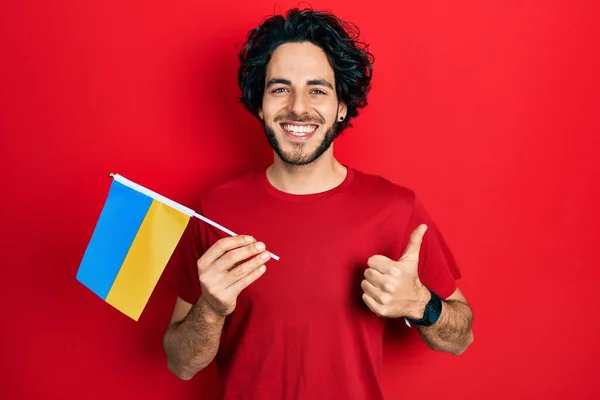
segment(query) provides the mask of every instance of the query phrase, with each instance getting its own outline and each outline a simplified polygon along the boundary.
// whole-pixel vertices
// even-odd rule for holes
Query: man
[[[333,141],[366,104],[366,97],[370,87],[372,55],[351,36],[350,27],[329,13],[293,9],[284,16],[274,16],[250,32],[240,55],[239,81],[244,105],[263,123],[267,138],[274,151],[274,161],[267,169],[248,174],[213,189],[202,197],[201,212],[238,232],[248,232],[253,234],[228,237],[198,220],[191,224],[172,260],[181,269],[179,293],[170,325],[163,338],[169,369],[182,379],[189,379],[215,360],[222,378],[225,399],[382,399],[378,378],[382,355],[382,341],[385,324],[412,321],[425,343],[433,349],[460,355],[472,342],[471,309],[454,282],[461,274],[439,231],[411,190],[342,164],[333,157]],[[272,251],[280,260],[270,260]]]

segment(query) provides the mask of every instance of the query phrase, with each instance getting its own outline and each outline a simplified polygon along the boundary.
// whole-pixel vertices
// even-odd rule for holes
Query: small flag
[[[131,183],[118,175],[114,175],[106,201],[80,265],[76,279],[101,298],[128,316],[137,321],[169,260],[188,223],[193,211]]]
[[[147,189],[117,174],[110,174],[113,178],[106,201],[80,265],[76,279],[101,298],[123,313],[137,322],[181,237],[191,217],[197,217],[233,236],[235,233],[196,213],[192,210]]]

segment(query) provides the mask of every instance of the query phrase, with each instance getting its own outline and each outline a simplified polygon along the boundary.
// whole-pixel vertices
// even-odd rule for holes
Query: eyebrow
[[[329,81],[322,79],[315,79],[313,80],[309,80],[307,81],[307,85],[312,86],[324,86],[329,88],[333,90],[333,86]],[[269,88],[271,86],[278,84],[291,85],[291,81],[287,80],[288,79],[277,78],[273,78],[268,81],[265,88]]]
[[[310,80],[306,83],[310,86],[324,86],[329,88],[333,90],[333,86],[332,85],[329,81],[322,79],[318,79],[314,80]]]

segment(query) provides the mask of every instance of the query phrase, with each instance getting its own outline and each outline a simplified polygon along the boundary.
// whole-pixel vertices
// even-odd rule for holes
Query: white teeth
[[[308,134],[308,133],[312,133],[316,128],[316,126],[312,125],[306,125],[300,126],[289,124],[287,124],[283,126],[285,130],[296,136],[304,136]]]

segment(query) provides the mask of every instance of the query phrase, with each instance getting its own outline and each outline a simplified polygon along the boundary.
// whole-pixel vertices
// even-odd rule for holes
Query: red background
[[[401,2],[391,8],[382,1],[356,2],[335,0],[312,3],[315,8],[325,7],[358,24],[376,57],[373,89],[369,106],[337,145],[337,156],[344,162],[414,188],[439,223],[465,274],[460,285],[475,310],[475,344],[460,357],[429,351],[414,335],[407,343],[387,346],[383,381],[388,398],[503,399],[507,398],[588,399],[600,397],[598,296],[599,180],[599,94],[598,10],[593,1],[458,1]],[[209,399],[215,392],[213,366],[189,382],[180,381],[167,372],[160,341],[174,300],[163,278],[138,324],[99,300],[75,280],[78,265],[99,215],[109,186],[108,172],[115,171],[192,208],[199,193],[209,186],[270,160],[271,154],[259,124],[237,103],[236,54],[246,32],[268,14],[286,9],[292,2],[220,0],[215,7],[196,1],[27,1],[5,3],[0,18],[0,120],[2,173],[2,326],[0,392],[4,399],[128,399]]]

